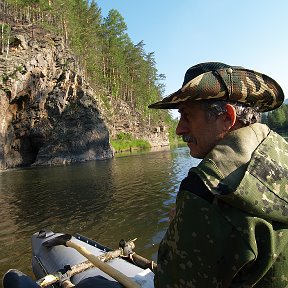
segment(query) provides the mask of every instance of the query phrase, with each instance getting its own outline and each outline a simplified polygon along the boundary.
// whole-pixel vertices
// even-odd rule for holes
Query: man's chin
[[[193,145],[191,142],[187,142],[189,143],[186,143],[190,151],[190,156],[195,157],[195,149],[192,148],[192,144]]]
[[[187,145],[190,150],[190,156],[197,159],[201,159],[205,158],[203,157],[196,152],[195,149],[194,150],[191,146],[194,144],[190,143],[190,146],[188,142]]]

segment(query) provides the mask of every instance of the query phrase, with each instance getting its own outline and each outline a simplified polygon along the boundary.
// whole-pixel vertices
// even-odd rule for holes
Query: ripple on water
[[[30,265],[31,259],[31,235],[42,228],[48,228],[56,232],[75,233],[80,233],[104,244],[116,248],[121,238],[128,240],[137,237],[136,246],[136,252],[148,258],[156,259],[158,245],[168,226],[168,213],[174,204],[180,182],[187,174],[189,168],[197,163],[192,161],[187,148],[136,155],[129,157],[121,157],[109,160],[88,162],[75,165],[60,167],[50,167],[12,170],[0,174],[0,218],[0,275],[10,268],[16,268],[21,270],[25,273],[32,274]]]

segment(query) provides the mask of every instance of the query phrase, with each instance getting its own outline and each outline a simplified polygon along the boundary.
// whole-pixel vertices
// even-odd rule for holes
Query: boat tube
[[[133,252],[134,242],[121,240],[119,244],[119,249],[113,250],[79,234],[73,236],[61,233],[55,233],[49,230],[42,230],[32,235],[32,269],[35,276],[38,287],[75,287],[79,288],[106,287],[140,287],[149,288],[154,287],[153,281],[154,275],[152,271],[156,264],[140,256]],[[10,287],[18,287],[15,283],[19,281],[21,272],[13,270],[6,273],[6,282],[11,279],[9,283],[13,281],[15,285]],[[25,280],[28,284],[30,279],[26,280],[23,276],[23,288]]]

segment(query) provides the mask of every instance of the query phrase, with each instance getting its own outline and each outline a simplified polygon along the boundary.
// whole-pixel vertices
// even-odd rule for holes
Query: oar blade
[[[50,239],[42,243],[43,246],[48,248],[50,247],[59,246],[57,245],[62,245],[67,246],[66,243],[73,237],[69,234],[62,234],[64,235],[60,235],[52,239]]]

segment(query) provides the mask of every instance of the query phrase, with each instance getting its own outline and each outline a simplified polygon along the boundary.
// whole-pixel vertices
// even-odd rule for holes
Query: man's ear
[[[234,125],[236,121],[237,116],[236,115],[236,111],[233,105],[229,104],[226,104],[225,106],[227,113],[228,118],[227,121],[231,122],[228,125],[230,126],[228,130],[230,130]]]

